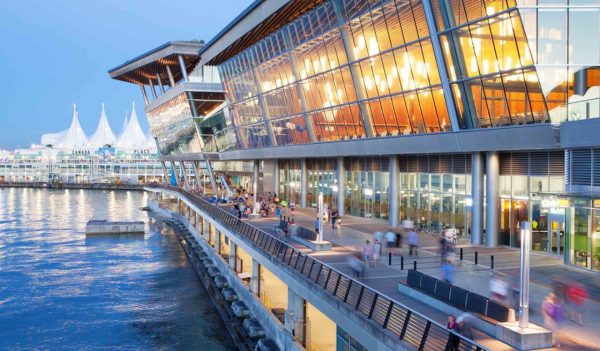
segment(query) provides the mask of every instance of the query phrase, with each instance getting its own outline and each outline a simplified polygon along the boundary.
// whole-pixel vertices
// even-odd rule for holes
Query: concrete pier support
[[[482,244],[483,232],[483,181],[484,179],[483,174],[484,162],[482,153],[477,152],[472,154],[472,205],[471,228],[471,243],[478,245]]]
[[[217,253],[217,254],[221,255],[221,249],[220,245],[221,233],[218,229],[215,229],[215,235],[214,244],[214,248]]]
[[[252,262],[252,274],[250,288],[253,293],[258,296],[260,292],[260,263],[256,260],[253,257]]]
[[[295,341],[305,346],[306,338],[305,322],[306,308],[306,300],[299,295],[295,293],[292,289],[288,287],[288,307],[285,320],[285,327],[292,335]]]
[[[206,160],[205,162],[208,175],[211,183],[211,187],[213,191],[213,195],[218,196],[218,189],[215,178],[211,163],[211,161]]]
[[[498,207],[499,201],[499,153],[495,151],[493,152],[487,152],[486,157],[486,241],[486,246],[490,247],[494,247],[498,246],[499,228],[499,211]]]
[[[192,168],[194,173],[195,181],[199,191],[202,192],[203,192],[202,185],[200,178],[200,169],[199,164],[198,166],[199,161],[192,161]]]
[[[235,242],[231,240],[229,240],[229,265],[235,272],[236,267],[237,255],[237,246]]]
[[[301,159],[301,163],[300,188],[300,207],[302,208],[306,208],[307,206],[307,191],[308,185],[307,180],[308,182],[307,167],[307,163],[306,159]]]
[[[399,223],[399,170],[398,157],[395,155],[391,156],[390,155],[389,168],[389,223],[391,227],[396,227]]]
[[[253,184],[252,190],[253,198],[253,208],[256,208],[255,205],[257,203],[258,197],[258,184],[260,161],[258,160],[254,160],[253,163],[253,180],[252,178]]]
[[[337,157],[337,184],[338,188],[337,195],[337,209],[340,217],[345,215],[345,199],[346,177],[346,172],[344,164],[344,157]]]
[[[280,194],[280,172],[279,161],[280,160],[277,159],[273,160],[273,190],[276,194]]]

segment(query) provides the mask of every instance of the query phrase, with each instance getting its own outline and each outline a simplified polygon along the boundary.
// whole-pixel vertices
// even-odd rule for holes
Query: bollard
[[[463,249],[461,246],[460,251],[460,259],[462,262],[463,258]]]
[[[390,265],[391,267],[392,263],[392,252],[388,252],[388,265]]]
[[[413,266],[414,270],[417,270],[417,261],[413,261]]]
[[[492,254],[491,259],[491,268],[493,271],[494,267],[494,257]]]
[[[401,256],[401,270],[404,270],[404,258],[405,257]]]
[[[478,253],[476,250],[475,255],[475,265],[479,264],[478,263]]]

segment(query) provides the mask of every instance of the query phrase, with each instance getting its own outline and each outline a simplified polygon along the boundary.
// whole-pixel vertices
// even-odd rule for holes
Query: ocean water
[[[140,192],[78,190],[0,189],[0,350],[231,350],[235,348],[223,324],[191,267],[172,230],[159,220],[138,209],[146,204],[147,194]],[[85,225],[88,219],[105,219],[116,220],[144,220],[146,224],[146,235],[105,236],[85,237]]]

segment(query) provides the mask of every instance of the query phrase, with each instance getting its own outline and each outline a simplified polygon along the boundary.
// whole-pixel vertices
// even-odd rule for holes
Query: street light
[[[522,222],[520,231],[521,239],[520,268],[520,285],[519,308],[520,313],[519,320],[519,328],[528,328],[529,300],[529,284],[530,262],[530,252],[531,240],[532,226],[530,222]]]

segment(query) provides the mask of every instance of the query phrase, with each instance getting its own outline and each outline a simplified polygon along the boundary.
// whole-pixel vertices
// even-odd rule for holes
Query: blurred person
[[[508,282],[504,278],[504,277],[497,273],[495,273],[490,280],[489,285],[490,291],[492,295],[493,300],[505,303],[508,295],[509,286]]]
[[[336,225],[338,216],[339,216],[339,212],[336,210],[338,209],[334,209],[331,214],[331,217],[332,229],[336,229]]]
[[[460,340],[458,336],[454,334],[450,333],[448,345],[448,349],[446,350],[452,351],[457,351],[460,343]],[[448,329],[452,331],[458,332],[458,324],[456,321],[456,316],[452,314],[448,316],[447,321],[447,329]]]
[[[375,240],[374,242],[373,249],[373,254],[374,266],[377,266],[379,260],[381,255],[382,249],[382,248],[381,244],[379,240]]]
[[[364,275],[364,266],[362,262],[354,255],[351,255],[347,257],[347,262],[350,267],[352,271],[354,279],[355,278],[362,278]]]
[[[542,303],[541,310],[544,320],[544,326],[552,332],[553,345],[559,348],[561,347],[560,340],[560,328],[563,318],[563,313],[562,306],[559,298],[555,294],[551,292],[546,297]]]
[[[384,233],[380,231],[376,231],[374,234],[374,243],[378,241],[381,243],[383,241]]]
[[[473,325],[473,318],[474,318],[471,314],[464,312],[466,313],[461,314],[456,320],[456,322],[458,326],[458,330],[460,334],[471,340],[473,340],[473,329],[472,331]]]
[[[409,256],[412,256],[414,250],[415,257],[416,256],[418,256],[418,250],[419,240],[418,235],[414,229],[415,228],[410,228],[407,236],[407,240],[409,247]]]
[[[373,261],[374,248],[372,244],[371,244],[369,240],[366,240],[366,242],[364,246],[363,247],[363,258],[367,266],[368,267],[369,267],[369,263],[372,259]]]
[[[396,243],[396,234],[390,230],[385,233],[386,247],[389,253],[394,247]]]
[[[454,277],[455,269],[453,262],[451,259],[447,259],[442,266],[442,276],[444,281],[452,285],[454,281]]]
[[[571,282],[566,286],[565,292],[566,302],[569,308],[570,316],[571,320],[579,324],[579,325],[583,325],[583,321],[582,314],[583,307],[588,297],[587,291],[584,286],[576,282]]]

